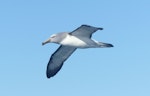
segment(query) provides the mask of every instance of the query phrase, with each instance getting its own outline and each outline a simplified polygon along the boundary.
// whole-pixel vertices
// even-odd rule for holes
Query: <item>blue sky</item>
[[[1,75],[0,83],[0,96],[43,96],[47,95],[54,96],[150,96],[150,56],[150,43],[149,45],[150,37],[150,11],[149,0],[115,0],[111,1],[105,0],[65,0],[60,1],[56,0],[55,1],[45,0],[0,0],[0,41],[1,47],[0,54],[1,58],[0,63],[0,77]],[[86,24],[98,27],[103,27],[104,31],[97,31],[93,36],[94,39],[104,42],[111,43],[115,46],[114,48],[102,49],[79,49],[66,61],[62,69],[56,76],[48,80],[45,75],[47,63],[51,54],[60,46],[56,44],[49,44],[45,46],[41,46],[42,41],[46,40],[51,34],[64,31],[70,32],[83,24]]]

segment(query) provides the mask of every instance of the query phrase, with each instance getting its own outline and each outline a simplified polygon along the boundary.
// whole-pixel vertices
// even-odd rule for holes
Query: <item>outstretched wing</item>
[[[52,55],[48,63],[47,68],[47,78],[49,78],[53,76],[60,70],[62,66],[64,61],[77,49],[75,48],[61,45]]]
[[[91,38],[92,34],[98,30],[103,30],[103,28],[100,28],[87,25],[81,25],[81,26],[72,32],[70,34],[77,37],[82,37],[83,39],[83,37],[87,38]]]

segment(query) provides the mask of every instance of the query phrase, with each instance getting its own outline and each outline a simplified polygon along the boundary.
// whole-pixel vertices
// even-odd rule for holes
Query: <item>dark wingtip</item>
[[[46,75],[48,79],[56,75],[57,73],[60,69],[52,70],[47,69],[46,74]]]
[[[46,75],[48,79],[52,77],[53,76],[55,75],[51,74],[50,74],[47,70]]]
[[[84,24],[80,25],[82,26],[86,26],[90,27],[90,25]]]
[[[48,80],[51,76],[47,75]]]
[[[103,28],[98,28],[98,30],[103,30]]]
[[[109,47],[115,47],[111,44],[106,45]]]
[[[49,74],[47,71],[46,75],[48,79],[54,76],[55,75]]]

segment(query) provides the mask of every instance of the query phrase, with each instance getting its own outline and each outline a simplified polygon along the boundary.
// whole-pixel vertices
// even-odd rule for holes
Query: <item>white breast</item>
[[[80,48],[86,48],[88,46],[85,42],[74,36],[68,35],[67,34],[66,38],[61,41],[60,44],[67,46],[70,46]]]

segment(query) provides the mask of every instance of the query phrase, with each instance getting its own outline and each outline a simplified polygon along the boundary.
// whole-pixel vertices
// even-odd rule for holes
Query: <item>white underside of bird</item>
[[[98,46],[98,42],[97,42],[93,40],[93,44],[88,44],[80,39],[74,36],[72,36],[68,34],[65,39],[60,42],[61,45],[69,46],[79,48],[83,48],[96,47]]]

